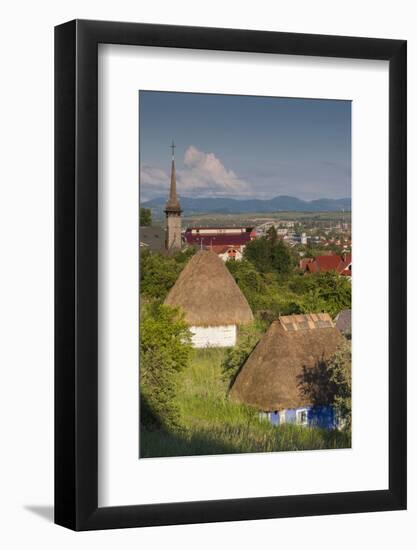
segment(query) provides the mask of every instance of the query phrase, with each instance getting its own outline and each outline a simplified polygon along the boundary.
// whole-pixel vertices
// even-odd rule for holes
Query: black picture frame
[[[55,523],[76,530],[85,530],[301,516],[396,510],[406,509],[406,41],[212,28],[205,28],[97,21],[75,20],[55,27]],[[315,494],[113,507],[98,507],[98,313],[98,45],[103,43],[328,57],[385,60],[389,62],[389,472],[389,489],[328,494]]]

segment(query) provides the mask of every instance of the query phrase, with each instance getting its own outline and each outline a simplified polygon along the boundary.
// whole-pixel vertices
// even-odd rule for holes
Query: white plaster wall
[[[192,344],[194,348],[215,347],[228,347],[236,345],[236,336],[237,334],[236,325],[225,325],[223,326],[197,327],[190,327],[192,334]]]

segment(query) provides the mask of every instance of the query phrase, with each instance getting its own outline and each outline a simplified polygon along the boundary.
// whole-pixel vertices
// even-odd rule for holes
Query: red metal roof
[[[237,227],[237,226],[214,227],[206,227],[196,226],[194,227],[189,227],[186,229],[186,233],[191,232],[196,230],[203,231],[207,231],[220,230],[218,231],[227,230],[232,230],[239,231],[248,232],[250,233],[254,229],[251,225],[250,227],[242,226]]]
[[[318,267],[319,271],[323,271],[336,270],[341,261],[341,257],[338,255],[324,255],[322,256],[318,256],[314,259],[318,265]]]
[[[349,267],[352,261],[351,254],[348,254],[341,256],[334,254],[327,255],[317,256],[315,259],[308,262],[303,266],[305,269],[313,273],[320,272],[324,272],[333,270],[343,275],[347,276],[351,276],[352,271]],[[301,262],[300,263],[300,267],[302,267]]]
[[[218,245],[229,245],[233,246],[238,245],[244,245],[251,241],[251,237],[250,233],[232,234],[213,234],[207,235],[193,234],[185,232],[184,236],[187,243],[192,244],[199,246],[202,244],[203,246]]]
[[[317,262],[313,261],[312,261],[306,265],[306,270],[307,270],[313,273],[318,272],[319,270]]]

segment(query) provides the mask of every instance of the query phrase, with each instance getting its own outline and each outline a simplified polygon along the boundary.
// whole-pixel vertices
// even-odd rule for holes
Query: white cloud
[[[161,186],[166,187],[168,179],[168,175],[161,169],[146,165],[141,166],[140,181],[141,185],[148,186],[154,186],[159,187]]]
[[[350,173],[346,168],[335,163],[311,161],[307,163],[287,162],[279,161],[266,168],[254,168],[246,174],[249,181],[239,177],[233,170],[226,168],[222,161],[213,153],[208,153],[201,151],[191,144],[186,150],[183,161],[177,161],[177,188],[179,195],[187,197],[219,197],[268,199],[280,195],[288,195],[307,200],[322,198],[337,198],[350,196]],[[140,178],[141,190],[141,200],[147,200],[158,197],[167,197],[169,192],[170,177],[168,160],[166,171],[150,165],[142,165]],[[345,181],[340,180],[341,170],[345,175]],[[335,181],[340,182],[336,186]]]
[[[228,170],[221,161],[214,153],[206,153],[199,150],[191,144],[186,151],[184,157],[184,169],[178,172],[178,187],[183,194],[205,194],[211,196],[244,196],[248,194],[249,188],[249,184],[237,176],[233,170]]]
[[[250,185],[244,180],[239,178],[233,170],[228,170],[221,161],[214,153],[205,153],[190,145],[184,154],[183,168],[177,168],[177,189],[179,194],[185,196],[203,196],[220,197],[225,196],[238,198],[250,195]],[[142,199],[167,195],[170,181],[170,174],[159,168],[148,165],[142,165],[140,175],[141,193]]]
[[[140,188],[141,200],[148,200],[160,196],[166,196],[169,188],[170,177],[164,170],[144,164],[145,165],[141,165],[140,176]]]

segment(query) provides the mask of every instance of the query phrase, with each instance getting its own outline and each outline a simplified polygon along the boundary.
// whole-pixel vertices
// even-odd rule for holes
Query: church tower
[[[171,146],[172,152],[171,178],[170,189],[170,195],[165,207],[166,223],[166,243],[165,245],[168,252],[175,252],[181,249],[182,244],[181,235],[181,215],[182,211],[180,205],[177,195],[176,188],[176,179],[174,153],[175,145],[173,141]]]

